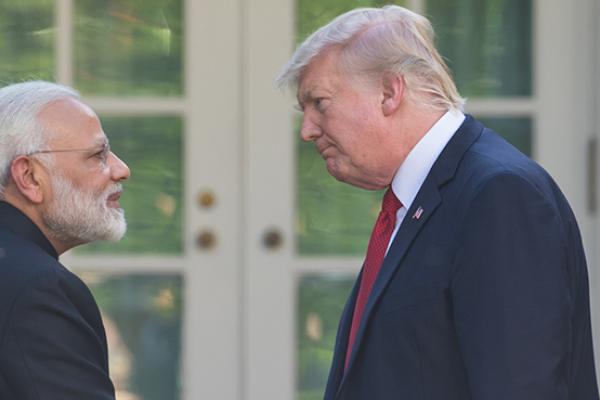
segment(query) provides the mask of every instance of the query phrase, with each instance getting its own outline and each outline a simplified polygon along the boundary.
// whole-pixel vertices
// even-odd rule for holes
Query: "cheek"
[[[109,185],[111,181],[108,174],[104,173],[96,172],[92,177],[90,173],[90,175],[78,180],[73,182],[77,187],[83,191],[90,192],[99,195],[103,193]]]
[[[376,131],[375,110],[373,104],[366,104],[358,99],[354,102],[347,102],[343,104],[338,104],[330,109],[328,113],[322,118],[322,125],[325,135],[329,137],[331,141],[346,149],[350,150],[351,147],[361,151],[361,153],[365,151],[364,146],[373,146],[371,139]]]

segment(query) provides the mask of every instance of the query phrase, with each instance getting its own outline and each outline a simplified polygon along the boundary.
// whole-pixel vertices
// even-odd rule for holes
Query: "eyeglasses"
[[[95,147],[80,149],[55,149],[39,150],[27,153],[27,156],[38,154],[58,153],[71,152],[94,152],[103,153],[101,152],[110,153],[110,146],[107,142],[101,148]]]
[[[37,154],[61,153],[74,152],[85,152],[90,153],[92,157],[95,157],[99,159],[103,166],[106,166],[108,162],[108,157],[111,152],[110,144],[104,143],[101,148],[97,147],[86,148],[84,149],[51,149],[39,150],[28,153],[27,156],[31,156]]]

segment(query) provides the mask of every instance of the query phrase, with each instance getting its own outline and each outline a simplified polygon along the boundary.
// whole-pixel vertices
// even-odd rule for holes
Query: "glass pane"
[[[128,229],[124,239],[118,243],[102,242],[93,243],[74,251],[85,252],[129,253],[181,253],[183,249],[182,204],[183,183],[182,138],[182,123],[180,117],[153,117],[149,118],[115,117],[105,118],[101,117],[103,128],[110,140],[113,151],[128,164],[131,170],[131,177],[125,184],[121,204],[125,211]]]
[[[328,374],[332,359],[338,324],[344,305],[353,285],[355,277],[341,274],[320,275],[306,276],[300,279],[298,291],[297,328],[297,400],[322,400]]]
[[[373,224],[379,211],[381,193],[363,190],[338,182],[328,174],[323,161],[311,143],[304,143],[299,138],[296,151],[297,156],[296,191],[297,195],[296,248],[299,255],[334,255],[338,254],[351,255],[361,255],[365,251]],[[357,7],[378,7],[388,4],[404,5],[406,1],[354,0],[340,0],[324,2],[319,0],[298,0],[296,4],[296,38],[299,43],[315,30],[324,25],[340,14]],[[296,137],[299,137],[300,118],[296,123]],[[355,210],[362,210],[358,214]]]
[[[53,80],[54,68],[53,54],[54,50],[54,0],[23,0],[19,1],[0,1],[0,81],[2,85],[31,79]]]
[[[490,118],[478,118],[480,122],[496,132],[526,155],[532,158],[532,123],[531,118],[518,118],[498,117]]]
[[[109,350],[110,375],[115,385],[118,399],[129,400],[180,400],[181,384],[181,340],[182,318],[182,277],[175,275],[125,275],[113,276],[105,274],[84,273],[80,275],[89,286],[101,310],[106,330]]]
[[[314,31],[331,21],[335,17],[345,12],[358,7],[380,7],[389,4],[405,5],[406,1],[402,0],[393,0],[389,1],[383,0],[330,0],[326,1],[318,0],[297,0],[296,7],[296,38],[299,43]]]
[[[426,0],[427,14],[433,24],[438,41],[438,47],[447,60],[462,95],[467,97],[488,96],[531,96],[532,90],[532,0]]]
[[[180,95],[182,91],[183,68],[182,63],[182,0],[75,0],[74,41],[75,67],[75,80],[77,88],[86,94],[103,95]]]
[[[365,252],[373,225],[378,215],[383,192],[363,190],[337,181],[331,177],[326,169],[324,161],[317,152],[312,143],[306,143],[298,139],[297,150],[297,190],[296,243],[298,253],[302,255],[332,255],[336,254],[351,255],[361,255]]]

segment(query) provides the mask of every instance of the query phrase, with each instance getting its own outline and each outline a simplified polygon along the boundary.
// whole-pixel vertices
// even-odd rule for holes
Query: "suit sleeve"
[[[452,287],[455,320],[460,350],[465,362],[473,400],[557,400],[570,399],[566,382],[566,364],[569,359],[571,300],[568,281],[565,238],[562,223],[557,210],[537,188],[521,177],[506,174],[493,177],[479,191],[469,209],[459,239],[462,243],[456,258]]]
[[[108,362],[105,336],[99,312],[95,302],[85,285],[75,277],[66,277],[51,273],[39,275],[17,298],[11,317],[10,327],[5,338],[6,346],[13,348],[14,354],[13,383],[15,383],[15,393],[23,389],[18,398],[22,400],[111,400],[115,399],[114,389],[108,374]]]

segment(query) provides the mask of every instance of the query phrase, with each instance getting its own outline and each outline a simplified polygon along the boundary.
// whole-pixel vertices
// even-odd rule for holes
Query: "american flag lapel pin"
[[[421,216],[424,210],[423,209],[420,205],[412,217],[412,219],[416,219],[418,220]]]

